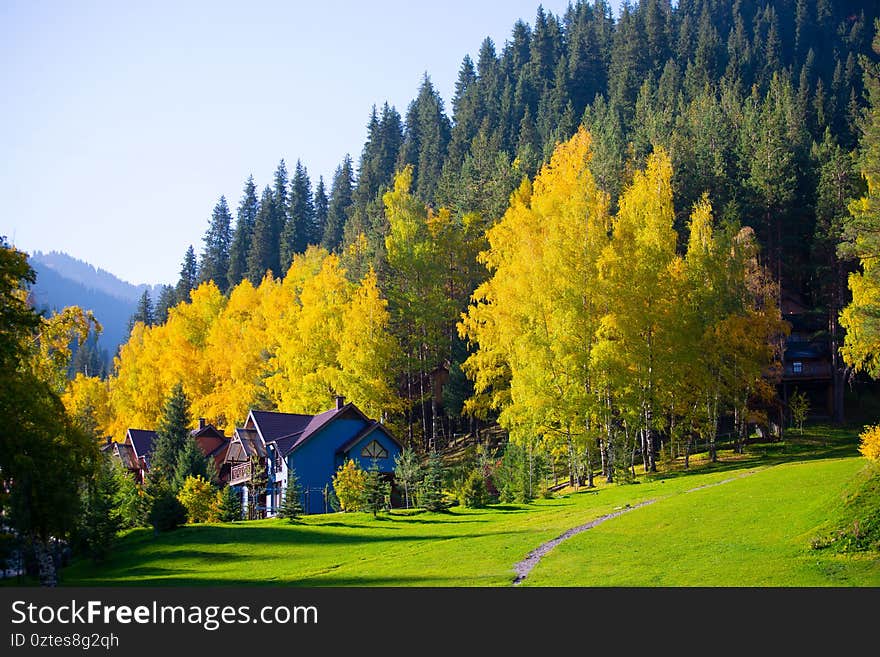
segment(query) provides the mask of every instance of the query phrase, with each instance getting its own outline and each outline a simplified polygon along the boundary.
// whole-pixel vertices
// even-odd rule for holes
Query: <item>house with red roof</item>
[[[150,467],[150,459],[157,436],[156,431],[131,428],[126,431],[126,436],[123,442],[108,441],[102,448],[104,452],[120,460],[123,466],[131,472],[138,483],[143,484]],[[200,418],[198,428],[190,432],[204,455],[214,461],[217,471],[222,474],[221,468],[225,462],[226,454],[231,441],[212,425],[206,422],[204,418]]]
[[[243,427],[236,428],[230,443],[221,472],[226,473],[228,483],[239,492],[244,508],[248,509],[250,517],[269,517],[277,515],[283,501],[289,473],[294,470],[302,488],[302,503],[305,513],[322,513],[332,511],[328,495],[332,488],[332,479],[339,466],[350,459],[367,471],[374,461],[385,478],[392,481],[395,459],[403,448],[388,428],[378,421],[368,417],[353,404],[338,396],[332,409],[313,415],[251,410]],[[253,486],[252,456],[265,467],[266,482],[263,486]]]

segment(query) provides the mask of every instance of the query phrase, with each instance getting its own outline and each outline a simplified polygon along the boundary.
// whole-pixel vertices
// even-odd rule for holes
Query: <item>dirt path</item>
[[[512,585],[518,585],[530,572],[537,564],[541,558],[561,542],[577,534],[592,528],[606,521],[617,517],[628,512],[655,502],[655,498],[632,506],[628,505],[619,511],[599,517],[588,523],[568,530],[558,537],[541,545],[527,555],[525,559],[515,564],[514,568],[516,575]]]
[[[577,534],[592,528],[606,521],[617,517],[628,512],[655,502],[657,499],[651,499],[632,506],[628,505],[622,509],[613,513],[602,516],[588,523],[568,530],[558,537],[541,545],[527,555],[525,559],[515,564],[514,569],[516,575],[512,585],[517,585],[523,581],[544,555],[561,542]],[[752,470],[737,476],[717,482],[701,486],[684,491],[688,493],[724,484],[756,473],[759,470]]]

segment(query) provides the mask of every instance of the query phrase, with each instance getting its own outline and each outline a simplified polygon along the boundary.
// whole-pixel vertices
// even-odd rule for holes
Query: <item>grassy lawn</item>
[[[293,524],[277,519],[186,527],[158,537],[145,528],[124,535],[110,560],[100,566],[79,560],[61,572],[61,585],[245,585],[348,586],[509,586],[514,578],[513,566],[533,549],[573,527],[648,499],[655,503],[615,518],[564,542],[548,553],[522,584],[527,586],[880,586],[880,565],[875,557],[836,556],[810,549],[810,540],[835,509],[846,486],[866,464],[856,453],[853,432],[818,429],[788,442],[754,446],[744,455],[722,454],[722,463],[701,464],[686,473],[673,467],[631,485],[602,485],[591,491],[583,489],[525,505],[497,505],[477,510],[455,507],[446,513],[396,511],[377,519],[362,513],[309,516]]]

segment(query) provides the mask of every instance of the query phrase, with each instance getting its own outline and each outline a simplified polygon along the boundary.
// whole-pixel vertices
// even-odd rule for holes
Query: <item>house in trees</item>
[[[104,452],[116,458],[134,475],[137,482],[143,484],[149,471],[150,458],[157,436],[156,431],[130,428],[126,431],[126,436],[123,442],[108,441],[102,448]],[[204,418],[200,418],[198,428],[190,432],[204,455],[213,459],[219,473],[226,457],[226,452],[230,444],[230,439],[217,430],[214,426],[206,422]]]
[[[822,313],[812,311],[791,293],[783,292],[781,308],[783,317],[791,326],[791,331],[786,341],[783,356],[783,371],[780,385],[783,404],[787,405],[789,399],[795,391],[805,394],[810,402],[810,415],[833,416],[835,403],[831,340],[827,328],[827,317]]]
[[[238,491],[250,517],[270,517],[277,514],[283,501],[289,471],[294,470],[302,490],[302,506],[305,513],[323,513],[332,511],[329,500],[333,477],[340,465],[350,458],[367,471],[375,460],[385,479],[392,480],[396,457],[403,447],[384,424],[368,417],[353,404],[344,402],[344,398],[337,396],[334,408],[315,415],[298,414],[251,410],[243,427],[235,429],[222,471],[228,476],[228,483]]]

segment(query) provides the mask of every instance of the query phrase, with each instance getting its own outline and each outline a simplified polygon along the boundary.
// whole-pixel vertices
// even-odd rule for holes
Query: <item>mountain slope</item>
[[[127,339],[129,319],[135,311],[138,300],[146,289],[155,300],[159,287],[144,285],[135,286],[120,279],[108,272],[71,257],[64,253],[54,252],[47,254],[36,252],[30,258],[30,263],[36,272],[37,278],[32,290],[35,305],[37,309],[51,312],[67,306],[76,305],[93,312],[104,329],[97,343],[100,349],[106,351],[110,359],[115,354],[117,347]]]

